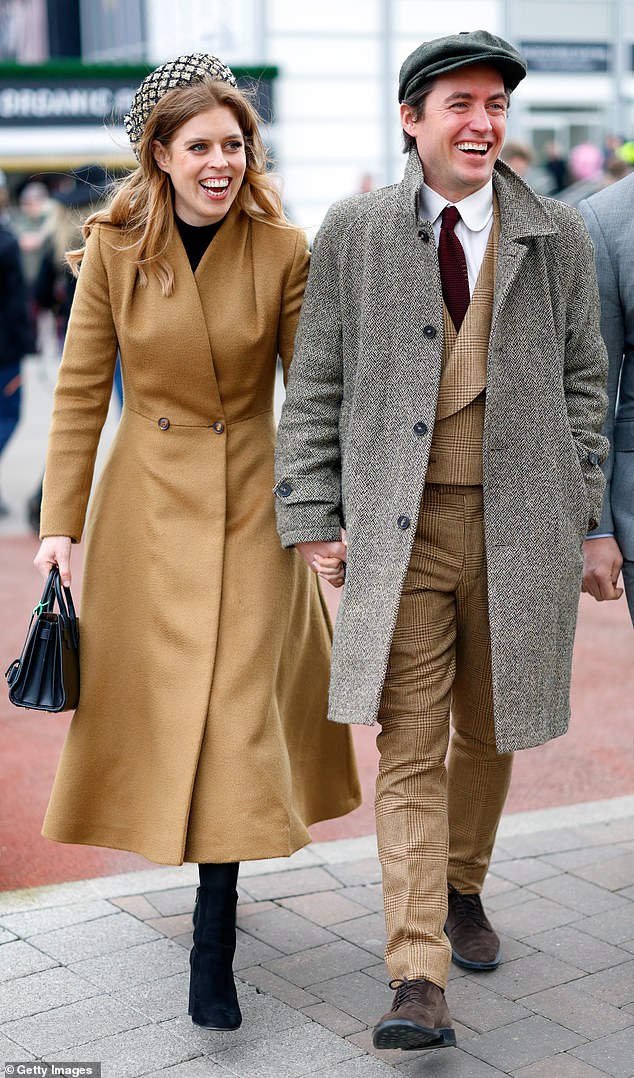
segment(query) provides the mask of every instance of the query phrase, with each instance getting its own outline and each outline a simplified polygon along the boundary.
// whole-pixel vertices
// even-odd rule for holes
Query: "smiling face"
[[[237,119],[232,110],[225,106],[213,106],[193,117],[179,127],[168,147],[155,140],[152,145],[155,160],[160,169],[170,175],[175,194],[174,207],[177,216],[187,224],[201,226],[217,222],[225,216],[236,197],[243,181],[246,169],[245,140]]]
[[[401,119],[404,130],[415,139],[427,184],[450,202],[457,202],[483,187],[489,180],[505,138],[508,103],[502,76],[496,69],[487,65],[471,65],[438,77],[424,102],[424,109],[417,120],[411,107],[406,104],[401,105]]]

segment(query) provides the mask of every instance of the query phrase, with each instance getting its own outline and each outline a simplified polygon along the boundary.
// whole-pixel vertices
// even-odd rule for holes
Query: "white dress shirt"
[[[493,221],[493,184],[491,179],[484,187],[456,203],[449,202],[426,184],[422,184],[419,204],[421,218],[432,222],[436,245],[438,245],[441,225],[441,215],[446,206],[455,205],[461,217],[456,226],[455,232],[463,247],[468,272],[470,295],[473,294],[483,260]]]

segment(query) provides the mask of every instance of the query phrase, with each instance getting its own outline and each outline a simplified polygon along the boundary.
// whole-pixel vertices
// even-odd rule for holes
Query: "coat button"
[[[217,434],[221,434],[225,431],[225,427],[222,421],[216,421],[213,425],[213,429]]]
[[[164,431],[169,429],[170,423],[169,419],[165,417],[161,417],[158,421],[158,427]]]
[[[411,521],[409,517],[405,515],[400,515],[397,521],[397,525],[399,529],[404,531],[408,529],[411,525]]]
[[[598,465],[598,455],[593,452],[589,452],[587,456],[587,460],[590,465],[594,466]]]
[[[288,481],[284,480],[279,483],[276,489],[275,493],[280,497],[285,498],[289,496],[292,492],[292,486]]]
[[[430,243],[430,233],[426,230],[421,230],[417,233],[419,237],[423,243]]]
[[[423,330],[423,335],[428,338],[431,339],[435,338],[437,334],[437,331],[435,327],[431,325],[426,325]]]
[[[415,422],[413,429],[414,433],[419,436],[424,436],[427,432],[428,429],[426,423],[422,421]]]

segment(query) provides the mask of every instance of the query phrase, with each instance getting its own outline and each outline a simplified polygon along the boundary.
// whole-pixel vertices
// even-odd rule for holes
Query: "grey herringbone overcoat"
[[[423,177],[417,151],[412,152],[401,184],[333,205],[317,237],[278,439],[276,499],[279,532],[285,547],[303,541],[338,540],[341,525],[348,531],[348,570],[335,632],[330,695],[331,720],[372,724],[376,717],[423,490],[436,408],[443,346],[443,314],[439,266],[431,224],[418,219],[418,194]],[[499,752],[533,746],[565,732],[569,719],[569,683],[582,565],[581,543],[591,520],[599,518],[604,479],[600,466],[609,445],[600,432],[606,406],[607,361],[599,330],[599,311],[591,243],[579,214],[570,207],[535,195],[507,166],[498,163],[493,177],[502,219],[489,349],[483,458],[484,511],[496,735]]]

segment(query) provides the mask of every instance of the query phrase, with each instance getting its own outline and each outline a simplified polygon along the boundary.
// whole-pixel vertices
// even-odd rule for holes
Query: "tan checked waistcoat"
[[[476,286],[458,335],[444,303],[444,344],[437,410],[426,481],[433,484],[444,483],[475,485],[482,483],[482,457],[487,361],[492,313],[500,221],[499,208],[494,197],[494,220]]]

